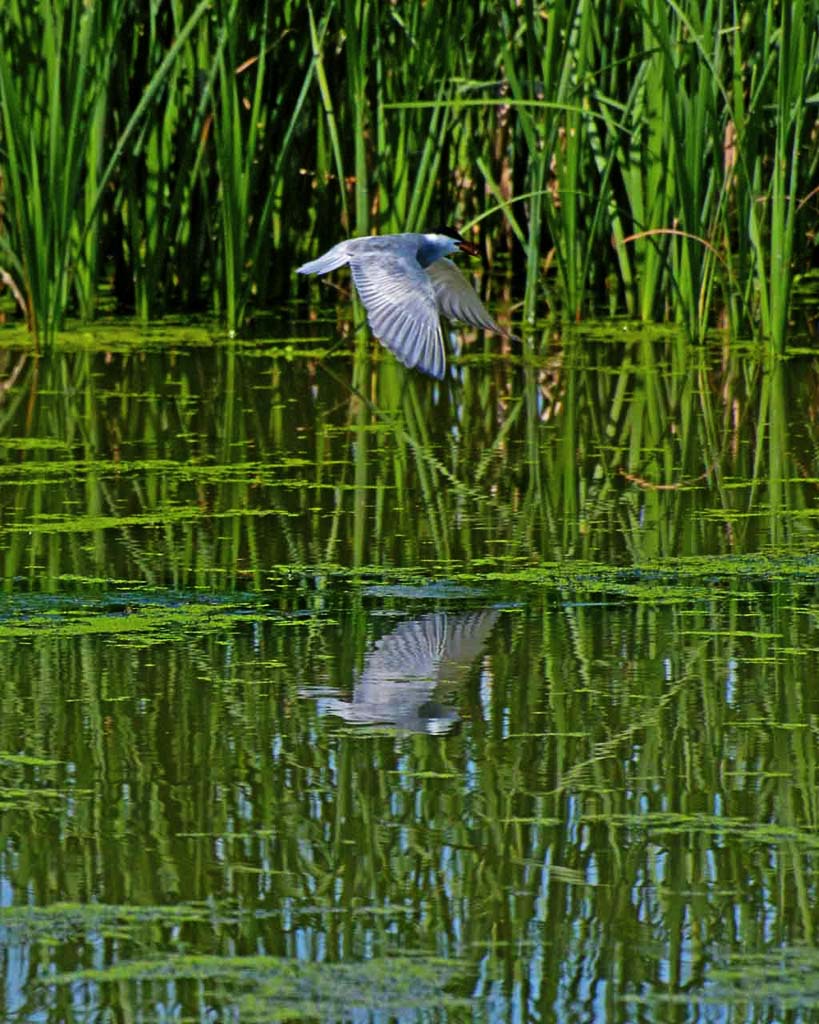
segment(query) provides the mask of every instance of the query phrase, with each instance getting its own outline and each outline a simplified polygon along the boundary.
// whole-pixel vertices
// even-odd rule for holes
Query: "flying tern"
[[[448,255],[458,251],[474,256],[480,251],[451,227],[432,232],[393,234],[355,238],[338,243],[321,256],[297,268],[297,273],[323,275],[349,263],[354,284],[365,309],[373,333],[407,368],[416,368],[438,379],[444,378],[446,362],[440,316],[514,338],[493,320],[474,290]]]

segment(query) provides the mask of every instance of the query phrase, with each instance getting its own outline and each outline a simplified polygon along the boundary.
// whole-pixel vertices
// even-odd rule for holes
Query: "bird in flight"
[[[505,337],[513,337],[493,320],[472,287],[448,255],[457,251],[476,256],[480,251],[450,227],[431,232],[393,234],[355,238],[338,243],[321,256],[297,268],[297,273],[323,275],[349,263],[354,284],[367,313],[367,318],[374,335],[408,368],[415,368],[437,379],[444,378],[446,363],[444,342],[440,320],[441,316],[495,332]]]

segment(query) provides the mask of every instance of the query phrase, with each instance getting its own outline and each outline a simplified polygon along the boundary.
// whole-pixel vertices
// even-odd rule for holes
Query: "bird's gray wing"
[[[349,260],[354,284],[367,311],[368,321],[375,336],[408,368],[416,368],[441,380],[445,372],[445,352],[435,292],[430,278],[417,261],[414,246],[395,251],[380,251],[354,253]]]
[[[452,260],[441,258],[429,265],[425,271],[432,283],[440,313],[450,319],[461,321],[475,327],[488,329],[505,336],[509,333],[502,329],[492,318],[481,302],[477,294]]]
[[[298,274],[325,274],[342,266],[349,261],[349,253],[350,241],[346,240],[337,244],[317,259],[307,262],[296,269]]]
[[[356,692],[367,690],[372,695],[378,692],[388,692],[390,683],[399,683],[405,686],[413,682],[425,681],[436,684],[447,681],[454,681],[467,672],[482,650],[499,616],[497,609],[489,608],[462,614],[436,612],[400,623],[395,629],[381,637],[365,657],[361,673],[356,685]]]

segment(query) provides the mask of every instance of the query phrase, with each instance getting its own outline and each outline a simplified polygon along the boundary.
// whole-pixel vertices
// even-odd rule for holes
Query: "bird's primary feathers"
[[[298,273],[323,275],[346,264],[350,265],[353,281],[363,304],[373,333],[406,367],[418,369],[438,379],[443,378],[445,371],[445,350],[440,321],[441,315],[508,336],[493,320],[468,282],[447,255],[457,250],[476,255],[478,250],[452,229],[429,233],[410,233],[363,237],[340,242],[320,257],[297,268]]]

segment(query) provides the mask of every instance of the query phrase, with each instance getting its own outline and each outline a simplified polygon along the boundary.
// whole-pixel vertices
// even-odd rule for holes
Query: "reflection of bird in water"
[[[363,668],[354,686],[352,701],[324,697],[318,701],[319,711],[338,716],[351,723],[393,725],[407,731],[441,733],[449,731],[458,720],[457,710],[435,699],[444,691],[456,687],[464,681],[472,664],[481,652],[499,614],[496,609],[484,609],[464,614],[434,613],[403,622],[392,631],[379,639],[365,657]]]

